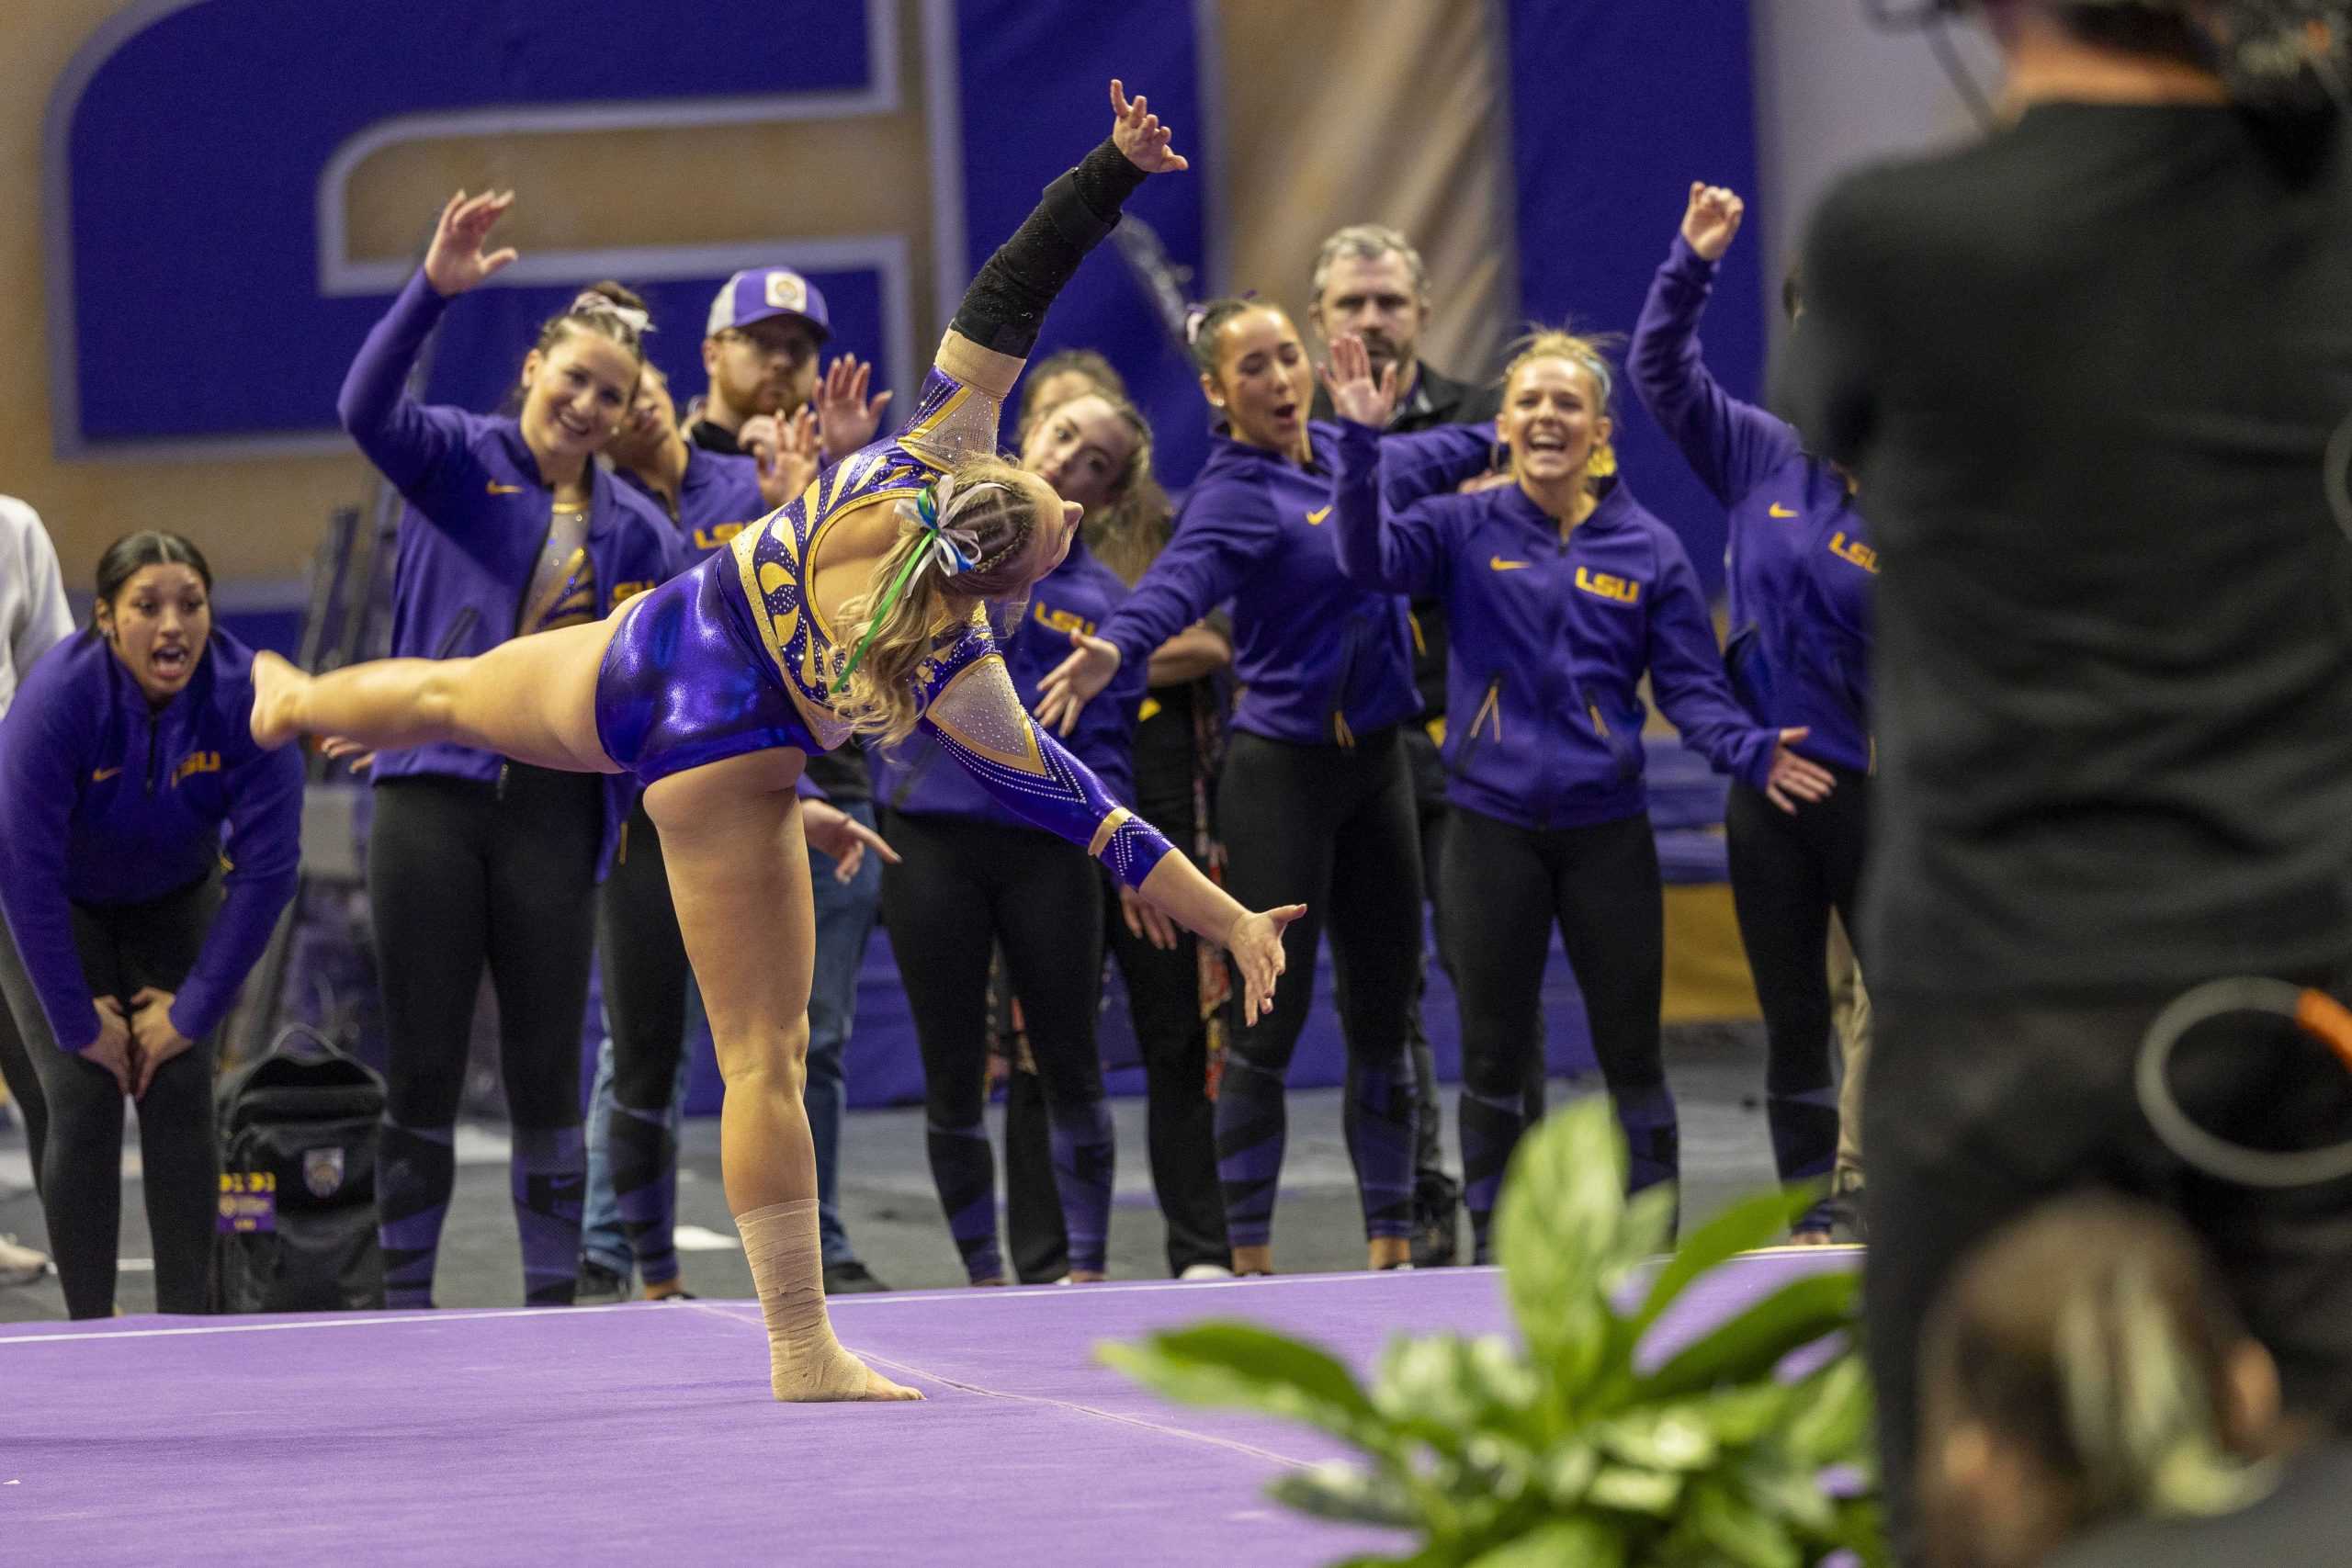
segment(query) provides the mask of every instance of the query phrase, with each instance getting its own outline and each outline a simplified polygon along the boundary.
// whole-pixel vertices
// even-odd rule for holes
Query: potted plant
[[[1247,1408],[1310,1424],[1363,1451],[1366,1462],[1318,1465],[1278,1477],[1269,1490],[1283,1504],[1323,1517],[1416,1531],[1419,1545],[1396,1556],[1353,1559],[1354,1568],[1534,1568],[1539,1565],[1801,1568],[1844,1551],[1869,1565],[1889,1562],[1869,1476],[1870,1394],[1855,1341],[1858,1280],[1844,1269],[1796,1279],[1663,1355],[1645,1348],[1654,1325],[1691,1284],[1737,1253],[1780,1240],[1815,1194],[1772,1190],[1739,1201],[1692,1233],[1667,1258],[1677,1200],[1668,1186],[1624,1198],[1625,1149],[1604,1097],[1587,1097],[1548,1119],[1516,1151],[1495,1224],[1505,1289],[1521,1337],[1400,1336],[1390,1343],[1368,1391],[1340,1361],[1311,1345],[1239,1322],[1212,1322],[1100,1349],[1101,1358],[1175,1401]],[[1843,1474],[1847,1483],[1826,1489],[1824,1472]]]

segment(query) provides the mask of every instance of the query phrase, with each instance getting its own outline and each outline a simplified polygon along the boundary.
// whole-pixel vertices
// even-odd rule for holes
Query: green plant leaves
[[[1324,1352],[1297,1340],[1238,1322],[1213,1322],[1152,1336],[1140,1347],[1106,1343],[1097,1348],[1098,1358],[1168,1397],[1187,1404],[1238,1406],[1305,1422],[1378,1452],[1390,1448],[1388,1427],[1345,1366]]]
[[[1572,1395],[1589,1383],[1606,1349],[1612,1317],[1600,1282],[1606,1260],[1616,1257],[1622,1229],[1626,1159],[1623,1140],[1606,1097],[1589,1095],[1554,1114],[1521,1139],[1513,1156],[1494,1223],[1496,1249],[1505,1272],[1506,1293],[1535,1363],[1550,1370],[1564,1392]]]
[[[1352,1568],[1533,1568],[1573,1563],[1633,1568],[1799,1568],[1843,1547],[1876,1568],[1889,1561],[1873,1499],[1831,1497],[1821,1487],[1825,1470],[1870,1477],[1871,1390],[1851,1340],[1859,1279],[1843,1269],[1793,1279],[1702,1335],[1645,1376],[1635,1364],[1643,1338],[1694,1284],[1737,1254],[1779,1241],[1815,1195],[1795,1190],[1745,1198],[1687,1237],[1628,1312],[1620,1310],[1628,1279],[1670,1240],[1676,1197],[1664,1186],[1624,1200],[1624,1147],[1606,1098],[1574,1102],[1521,1141],[1495,1223],[1507,1297],[1525,1348],[1502,1336],[1401,1336],[1387,1346],[1368,1393],[1341,1363],[1317,1348],[1240,1323],[1211,1323],[1102,1350],[1101,1356],[1170,1398],[1236,1406],[1306,1422],[1358,1446],[1374,1463],[1319,1465],[1283,1475],[1269,1489],[1283,1505],[1320,1517],[1417,1531],[1418,1551],[1357,1559]],[[1775,1381],[1789,1353],[1845,1330],[1849,1341],[1800,1382]]]
[[[1268,1486],[1269,1495],[1287,1506],[1315,1517],[1336,1520],[1396,1528],[1412,1528],[1421,1523],[1419,1511],[1384,1477],[1354,1465],[1335,1461],[1283,1474]]]
[[[1860,1286],[1859,1275],[1839,1271],[1809,1276],[1782,1287],[1682,1350],[1635,1386],[1646,1400],[1676,1400],[1728,1382],[1767,1378],[1790,1352],[1852,1325]]]

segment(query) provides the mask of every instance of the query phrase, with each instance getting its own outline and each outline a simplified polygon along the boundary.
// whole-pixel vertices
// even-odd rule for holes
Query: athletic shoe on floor
[[[627,1275],[617,1273],[592,1260],[583,1258],[580,1263],[574,1304],[596,1304],[617,1303],[629,1298],[631,1282]]]
[[[828,1295],[885,1292],[891,1288],[873,1275],[861,1261],[852,1259],[843,1262],[825,1264],[823,1271],[825,1291]]]
[[[1202,1262],[1188,1266],[1176,1277],[1182,1282],[1193,1282],[1234,1279],[1235,1275],[1228,1267],[1210,1262]]]
[[[0,1235],[0,1286],[18,1286],[32,1283],[48,1274],[51,1261],[47,1255],[34,1248],[18,1244],[14,1235]]]

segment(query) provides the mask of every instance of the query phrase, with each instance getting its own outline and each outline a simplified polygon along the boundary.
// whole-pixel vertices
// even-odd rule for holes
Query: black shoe
[[[875,1277],[861,1261],[852,1259],[844,1262],[825,1265],[823,1271],[825,1292],[829,1295],[882,1292],[891,1288]]]
[[[583,1258],[580,1264],[574,1300],[575,1304],[599,1304],[615,1303],[627,1300],[629,1294],[630,1281],[627,1275],[616,1272],[592,1260]]]
[[[1416,1196],[1415,1223],[1410,1240],[1410,1260],[1417,1269],[1453,1265],[1458,1256],[1458,1204],[1450,1191],[1440,1200],[1428,1195]]]

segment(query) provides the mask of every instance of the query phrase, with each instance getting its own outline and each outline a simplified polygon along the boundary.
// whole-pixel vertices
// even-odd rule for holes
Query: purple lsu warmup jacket
[[[1758,721],[1776,727],[1809,726],[1811,733],[1795,750],[1817,761],[1860,772],[1873,765],[1869,672],[1877,558],[1846,479],[1830,464],[1807,454],[1794,427],[1724,390],[1705,367],[1696,334],[1717,270],[1678,237],[1653,281],[1627,355],[1627,372],[1639,398],[1728,513],[1730,634],[1725,658],[1736,696]]]
[[[74,940],[71,907],[139,905],[187,887],[224,864],[223,902],[170,1010],[175,1029],[199,1039],[225,1016],[296,886],[304,770],[299,748],[260,751],[250,736],[252,652],[227,633],[214,629],[187,686],[156,710],[107,643],[88,629],[57,645],[34,664],[0,728],[0,903],[59,1046],[77,1052],[97,1038],[99,1023]]]
[[[1564,544],[1554,522],[1511,484],[1468,495],[1433,494],[1399,511],[1382,495],[1392,469],[1420,468],[1450,457],[1457,479],[1476,471],[1484,457],[1463,450],[1466,433],[1449,429],[1386,438],[1351,423],[1340,434],[1332,548],[1348,579],[1368,592],[1436,594],[1444,600],[1450,634],[1446,755],[1453,804],[1528,829],[1560,829],[1612,821],[1645,810],[1643,675],[1685,741],[1721,770],[1761,789],[1778,737],[1741,710],[1726,683],[1704,597],[1679,538],[1616,481]]]
[[[1421,704],[1412,678],[1412,644],[1407,603],[1392,592],[1365,589],[1342,575],[1329,538],[1339,424],[1315,421],[1308,425],[1313,462],[1304,469],[1286,456],[1213,434],[1209,457],[1183,504],[1170,545],[1098,634],[1120,647],[1125,667],[1140,666],[1160,644],[1221,604],[1231,604],[1237,679],[1242,688],[1232,720],[1238,729],[1291,744],[1350,746],[1355,738],[1418,715]],[[1386,502],[1399,507],[1427,492],[1423,478],[1444,470],[1425,461],[1381,472]],[[1427,435],[1452,443],[1445,452],[1487,451],[1489,427],[1446,427]]]
[[[344,383],[337,408],[345,430],[406,501],[396,547],[391,654],[401,657],[447,658],[481,654],[512,637],[538,552],[549,533],[553,499],[514,419],[418,403],[403,388],[418,350],[448,305],[419,271],[368,336]],[[602,615],[666,580],[686,562],[680,536],[654,502],[592,462],[592,492],[585,541]],[[376,781],[423,774],[487,782],[498,779],[505,761],[492,752],[436,743],[381,755],[371,771]],[[637,785],[619,774],[605,779],[605,835],[599,866],[608,862]]]

